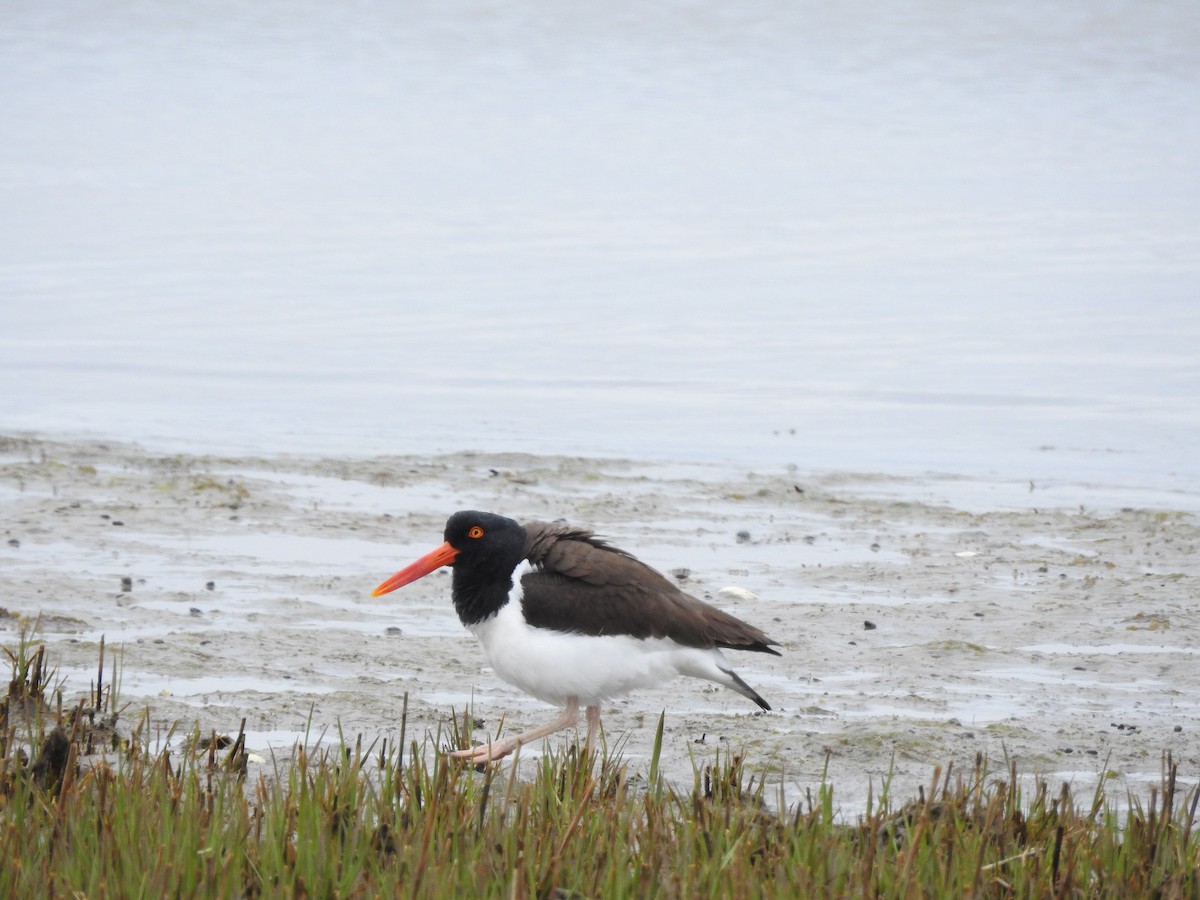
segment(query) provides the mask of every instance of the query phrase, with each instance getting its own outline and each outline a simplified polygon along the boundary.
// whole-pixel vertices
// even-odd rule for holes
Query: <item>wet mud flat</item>
[[[296,740],[397,740],[406,693],[408,733],[451,733],[450,718],[470,708],[477,740],[537,724],[553,711],[495,679],[449,603],[449,576],[440,573],[377,601],[368,596],[380,579],[438,543],[447,513],[468,507],[589,526],[678,580],[685,589],[759,626],[782,644],[783,657],[730,653],[738,670],[774,707],[765,714],[732,692],[687,679],[614,701],[603,711],[607,737],[635,767],[649,757],[659,715],[665,709],[663,769],[682,784],[717,752],[740,753],[791,801],[828,779],[848,815],[889,782],[893,797],[913,796],[938,765],[970,772],[981,753],[998,772],[1015,760],[1021,772],[1071,784],[1077,796],[1103,778],[1113,800],[1157,783],[1168,751],[1185,782],[1200,778],[1200,529],[1186,502],[1149,502],[1103,485],[1068,493],[1020,481],[732,468],[608,459],[467,453],[351,459],[163,455],[134,445],[0,438],[0,641],[14,646],[23,633],[46,646],[66,696],[89,693],[102,637],[126,722],[148,715],[151,727],[237,734],[242,719],[251,760],[286,758]]]

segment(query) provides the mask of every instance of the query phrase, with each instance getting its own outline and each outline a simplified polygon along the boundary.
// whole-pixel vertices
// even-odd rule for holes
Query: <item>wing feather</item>
[[[660,573],[588,531],[547,523],[526,523],[526,556],[536,569],[522,577],[524,617],[534,626],[598,636],[628,634],[638,638],[669,638],[685,646],[700,648],[716,647],[779,654],[770,646],[778,644],[757,628],[687,594]]]

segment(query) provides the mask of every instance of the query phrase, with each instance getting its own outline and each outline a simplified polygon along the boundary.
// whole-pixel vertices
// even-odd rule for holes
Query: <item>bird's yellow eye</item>
[[[470,528],[468,532],[468,537],[475,539],[481,538],[484,534],[484,530],[479,526],[477,525]]]

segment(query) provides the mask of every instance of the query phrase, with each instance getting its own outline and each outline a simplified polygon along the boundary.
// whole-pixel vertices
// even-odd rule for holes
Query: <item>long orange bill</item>
[[[378,586],[372,593],[371,597],[377,597],[395,590],[429,574],[439,568],[453,563],[459,552],[447,542],[393,575]]]

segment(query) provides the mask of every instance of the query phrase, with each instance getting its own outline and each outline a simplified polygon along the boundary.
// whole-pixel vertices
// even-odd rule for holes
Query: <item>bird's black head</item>
[[[509,575],[523,556],[526,537],[525,529],[516,521],[496,514],[473,510],[463,510],[455,513],[448,519],[443,537],[458,553],[453,564],[456,569],[488,569],[498,566]]]
[[[452,583],[453,599],[461,621],[468,626],[494,615],[506,603],[513,584],[513,573],[525,554],[526,531],[520,524],[503,516],[477,511],[460,511],[451,516],[446,525],[443,544],[387,579],[373,591],[372,596],[381,596],[448,565],[454,568]]]
[[[523,558],[526,538],[525,529],[516,521],[496,514],[472,510],[454,513],[447,522],[443,539],[457,552],[453,562],[453,599],[460,618],[467,625],[490,617],[503,606],[513,585],[513,572]]]

